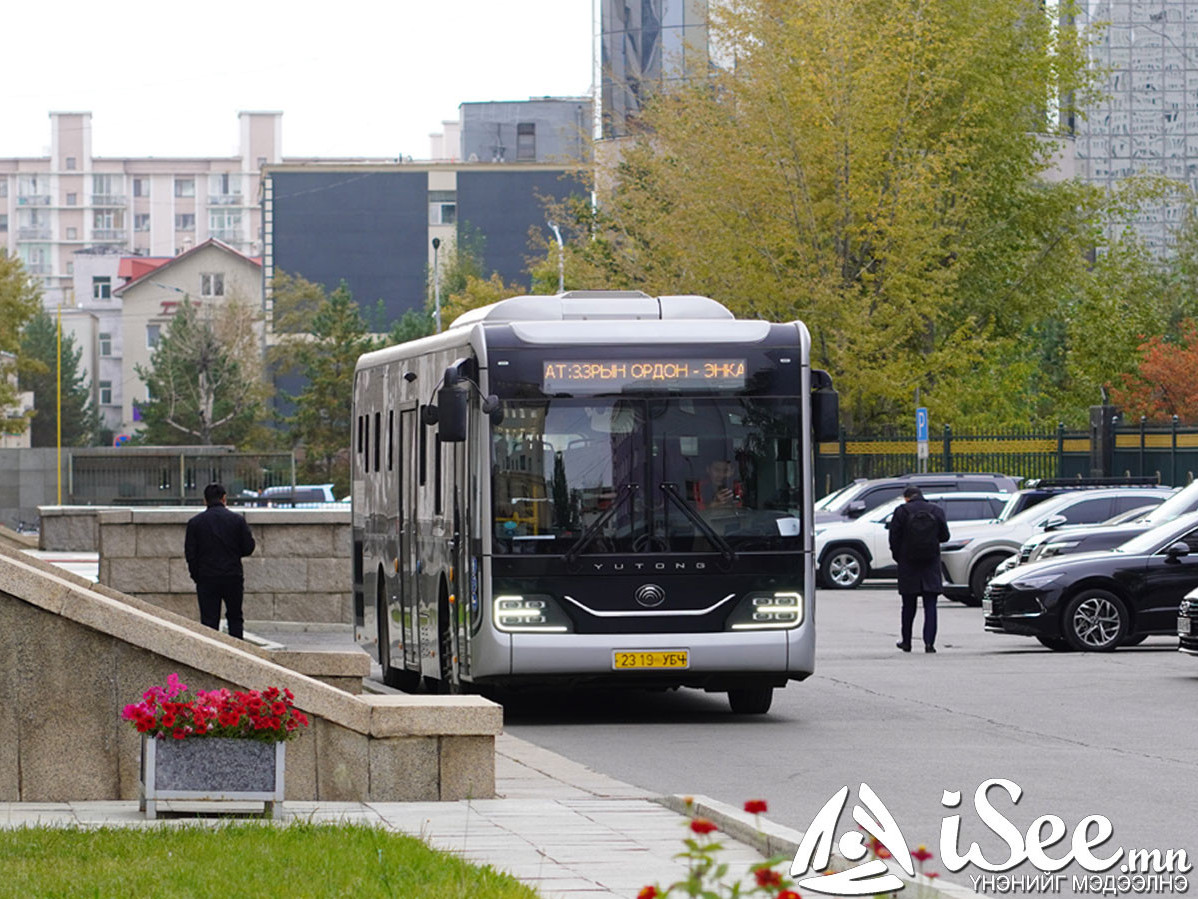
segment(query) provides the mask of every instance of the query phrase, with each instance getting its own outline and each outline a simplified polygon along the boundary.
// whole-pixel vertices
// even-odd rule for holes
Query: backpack
[[[940,521],[928,508],[921,508],[912,513],[909,517],[904,530],[904,548],[909,559],[915,562],[928,562],[937,558],[940,545]]]

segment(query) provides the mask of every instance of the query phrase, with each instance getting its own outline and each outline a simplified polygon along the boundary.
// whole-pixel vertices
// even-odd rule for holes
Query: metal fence
[[[947,425],[939,437],[929,441],[927,458],[921,465],[914,432],[878,436],[841,434],[838,441],[820,443],[816,458],[817,494],[825,494],[858,478],[878,478],[913,472],[995,472],[1018,478],[1065,478],[1092,476],[1156,476],[1164,485],[1181,486],[1191,482],[1198,471],[1198,428],[1172,426],[1124,425],[1116,419],[1084,431],[1067,431],[1063,425],[1050,432],[1005,432],[956,434]]]
[[[74,504],[109,505],[203,505],[203,487],[216,481],[225,486],[232,506],[241,498],[271,486],[295,486],[295,462],[293,453],[256,454],[193,448],[176,451],[123,447],[112,451],[72,452],[68,465],[67,502]]]

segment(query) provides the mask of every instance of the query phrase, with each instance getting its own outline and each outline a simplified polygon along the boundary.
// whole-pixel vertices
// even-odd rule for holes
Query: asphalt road
[[[821,591],[817,599],[817,672],[806,681],[776,692],[769,716],[732,716],[723,695],[687,690],[657,695],[642,692],[537,696],[507,702],[505,730],[621,780],[663,793],[703,794],[737,805],[750,798],[767,799],[770,819],[805,831],[824,803],[843,785],[851,787],[846,823],[861,782],[869,784],[892,813],[911,848],[923,842],[938,856],[929,868],[941,870],[939,844],[943,817],[961,813],[961,849],[976,839],[989,861],[1004,861],[1010,852],[973,812],[973,792],[987,778],[1008,778],[1024,789],[1017,806],[1003,794],[990,794],[995,807],[1022,831],[1040,814],[1062,817],[1068,834],[1048,854],[1064,856],[1074,829],[1087,815],[1104,814],[1114,826],[1114,835],[1103,848],[1185,849],[1191,860],[1198,858],[1198,659],[1177,653],[1176,640],[1159,638],[1108,655],[1053,653],[1027,638],[984,633],[979,610],[941,599],[938,654],[897,651],[898,601],[892,584],[872,583],[857,591]],[[950,810],[940,804],[943,790],[963,791],[961,809]],[[985,873],[971,866],[950,879],[968,885],[968,875]]]

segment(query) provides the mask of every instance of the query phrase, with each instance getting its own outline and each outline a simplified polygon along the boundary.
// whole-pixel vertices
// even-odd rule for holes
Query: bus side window
[[[426,463],[426,446],[427,442],[426,431],[426,426],[421,423],[418,426],[419,431],[418,444],[418,480],[420,486],[424,486],[427,480]]]
[[[443,510],[442,449],[443,445],[440,436],[436,435],[434,439],[434,514],[440,515]]]

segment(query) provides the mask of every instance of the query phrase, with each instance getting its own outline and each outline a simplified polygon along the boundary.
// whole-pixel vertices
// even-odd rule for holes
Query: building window
[[[73,262],[66,262],[66,275],[73,275],[74,271],[74,266]]]
[[[125,228],[124,221],[124,209],[102,209],[93,211],[93,236],[98,239],[113,239],[121,237]]]
[[[8,232],[8,214],[0,214],[0,232]]]
[[[150,197],[150,179],[142,177],[133,179],[133,197]]]
[[[108,204],[119,204],[124,198],[119,196],[122,188],[122,176],[109,174],[92,174],[92,191],[94,202]]]
[[[159,342],[161,335],[161,324],[148,324],[146,327],[146,344],[148,349],[155,349]]]
[[[65,170],[75,170],[77,166],[77,162],[76,157],[68,156],[65,160]]]
[[[518,161],[531,161],[536,159],[535,123],[517,123],[517,152],[516,157]]]
[[[227,203],[233,199],[240,199],[242,191],[240,173],[218,173],[209,175],[209,193],[210,199],[223,200]]]
[[[92,276],[93,299],[100,300],[106,300],[111,298],[111,278],[107,276]]]
[[[134,230],[136,231],[145,232],[150,230],[150,213],[136,213],[134,216]]]
[[[224,297],[224,280],[223,273],[205,273],[201,275],[201,296],[206,297]]]
[[[99,336],[99,353],[101,357],[108,357],[112,355],[112,338],[111,333],[100,332]]]
[[[174,193],[175,197],[195,197],[195,178],[176,178],[174,182]]]
[[[68,227],[66,230],[66,240],[73,240],[77,239],[77,228],[73,227]]]
[[[112,385],[111,381],[99,381],[99,400],[101,404],[106,405],[112,404]]]
[[[175,219],[175,231],[195,231],[195,215],[192,213],[185,213],[183,214],[176,214]]]
[[[8,179],[5,177],[0,177],[0,198],[6,198],[8,195]]]
[[[66,194],[66,206],[73,206],[77,205],[77,193],[71,192]]]
[[[217,208],[209,210],[209,236],[223,241],[240,241],[242,237],[242,214],[240,209]]]
[[[450,225],[456,223],[456,191],[429,191],[429,223],[433,225]]]

